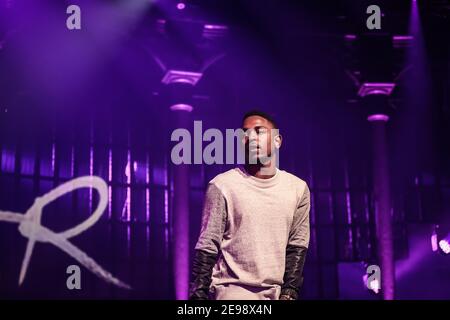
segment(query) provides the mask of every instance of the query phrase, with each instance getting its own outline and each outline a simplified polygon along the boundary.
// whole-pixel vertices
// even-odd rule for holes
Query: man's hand
[[[199,250],[195,250],[196,254],[194,258],[193,265],[193,279],[190,285],[190,289],[189,300],[208,300],[209,296],[209,289],[211,281],[212,270],[217,258],[217,254],[210,253]]]

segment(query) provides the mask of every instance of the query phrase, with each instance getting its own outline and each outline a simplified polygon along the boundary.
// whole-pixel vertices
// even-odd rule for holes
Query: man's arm
[[[193,262],[192,279],[190,286],[190,291],[189,298],[192,300],[199,300],[208,299],[213,266],[216,262],[225,229],[227,215],[226,206],[226,202],[220,190],[213,184],[209,184],[206,193],[203,207],[202,218],[202,224],[199,238],[195,248],[195,254]]]
[[[306,184],[304,193],[294,215],[293,221],[290,232],[286,252],[285,270],[282,289],[281,290],[280,299],[285,300],[295,300],[298,298],[298,294],[303,282],[303,270],[310,237],[309,213],[310,209],[310,192],[308,187]]]

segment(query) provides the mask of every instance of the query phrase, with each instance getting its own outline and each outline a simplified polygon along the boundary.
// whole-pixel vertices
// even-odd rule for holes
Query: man
[[[291,174],[277,168],[277,151],[281,147],[282,139],[275,122],[269,115],[258,111],[253,111],[246,114],[243,119],[245,155],[245,165],[218,175],[208,184],[203,210],[201,232],[196,246],[190,290],[190,299],[244,300],[259,299],[272,299],[293,300],[297,299],[302,280],[303,269],[310,236],[309,226],[310,194],[307,184],[302,180]]]

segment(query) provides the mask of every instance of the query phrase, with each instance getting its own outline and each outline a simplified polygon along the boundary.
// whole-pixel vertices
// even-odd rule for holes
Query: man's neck
[[[261,164],[246,164],[244,168],[245,168],[246,172],[252,176],[262,179],[269,179],[273,177],[276,173],[276,167],[270,164],[266,166],[265,166]]]

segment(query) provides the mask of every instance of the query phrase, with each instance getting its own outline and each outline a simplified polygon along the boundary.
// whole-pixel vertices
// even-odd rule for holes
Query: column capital
[[[170,69],[171,70],[167,70],[164,76],[161,81],[163,84],[184,83],[189,84],[193,86],[195,86],[202,77],[204,73],[187,71],[182,70],[178,70]]]
[[[386,83],[368,82],[364,82],[360,87],[358,93],[359,96],[364,97],[370,95],[383,95],[390,96],[392,92],[395,87],[395,83]]]

